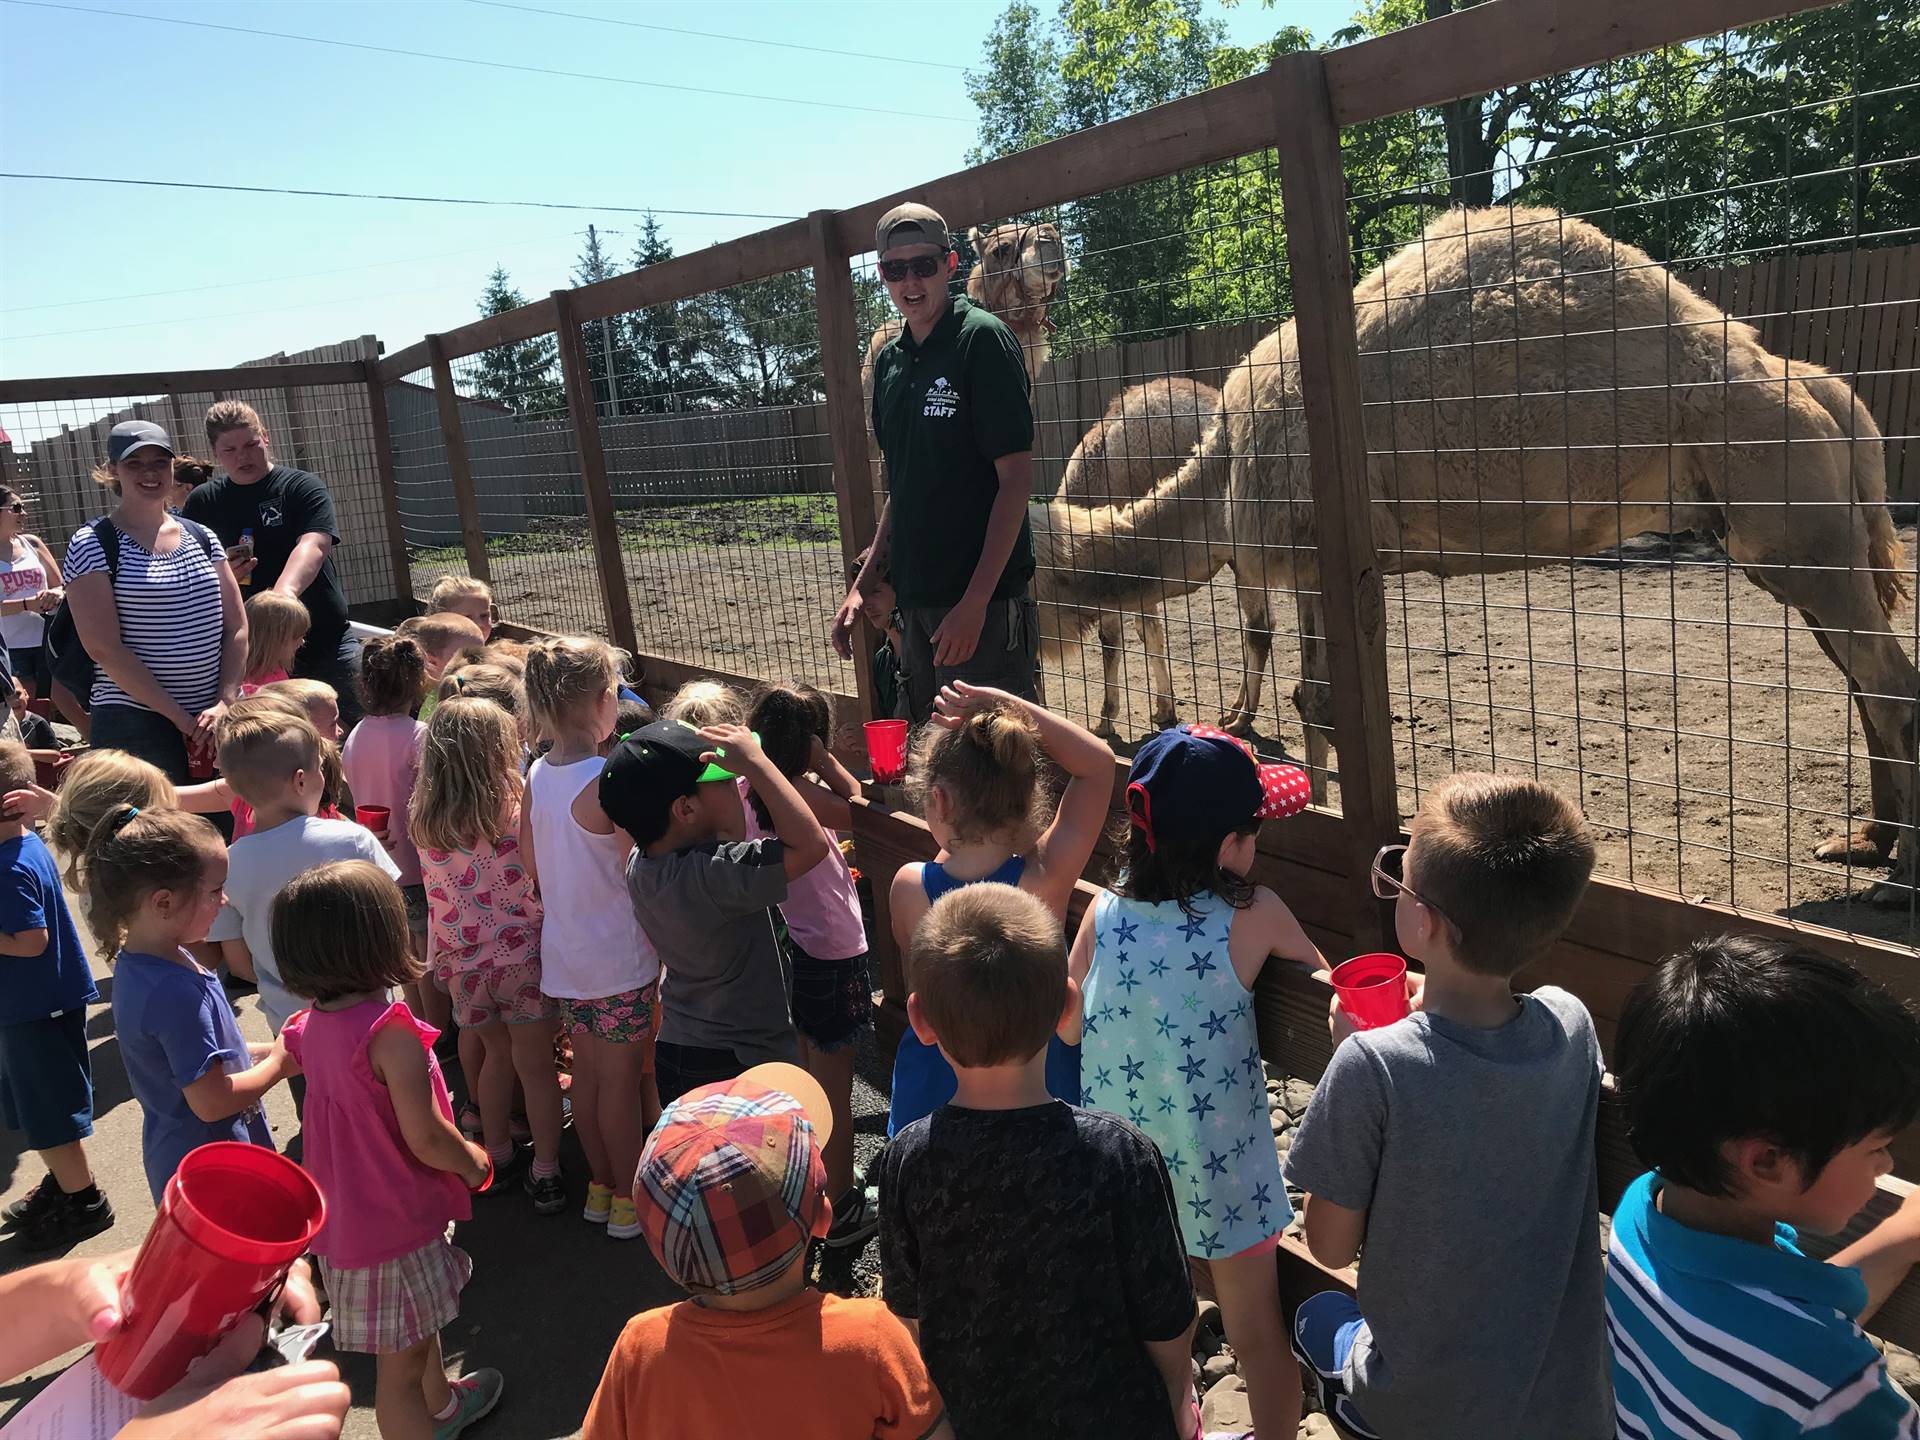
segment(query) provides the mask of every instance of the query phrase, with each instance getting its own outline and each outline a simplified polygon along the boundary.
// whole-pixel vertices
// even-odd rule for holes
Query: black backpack
[[[73,696],[83,710],[90,711],[92,691],[98,668],[81,641],[67,600],[63,598],[45,629],[42,645],[46,673]],[[116,580],[119,554],[119,533],[109,517],[101,517],[89,525],[105,559],[110,586]],[[196,538],[212,562],[215,552],[207,531],[188,525],[188,533]]]

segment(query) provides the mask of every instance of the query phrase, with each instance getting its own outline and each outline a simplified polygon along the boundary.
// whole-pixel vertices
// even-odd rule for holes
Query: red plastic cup
[[[119,1332],[98,1346],[94,1356],[101,1375],[123,1393],[143,1401],[159,1396],[183,1379],[191,1363],[210,1351],[234,1324],[276,1290],[324,1224],[326,1208],[320,1188],[298,1164],[264,1147],[223,1140],[190,1151],[166,1186],[158,1212],[127,1278],[124,1291],[125,1322]]]
[[[1371,1029],[1391,1024],[1411,1014],[1406,982],[1407,966],[1403,957],[1389,953],[1369,953],[1347,960],[1331,971],[1331,980],[1341,1007],[1357,1029]]]
[[[355,820],[362,826],[376,833],[384,833],[390,822],[392,813],[390,807],[375,805],[356,805]]]
[[[211,780],[215,774],[216,756],[213,745],[197,746],[190,744],[188,748],[188,773],[190,779],[196,782]]]
[[[865,721],[864,730],[872,779],[878,783],[897,783],[904,774],[909,723],[903,719]]]

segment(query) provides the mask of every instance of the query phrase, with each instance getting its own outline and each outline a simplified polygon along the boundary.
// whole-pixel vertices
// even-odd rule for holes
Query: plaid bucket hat
[[[652,1251],[665,1272],[691,1293],[737,1294],[769,1283],[783,1275],[811,1238],[824,1235],[832,1220],[821,1151],[831,1132],[831,1112],[820,1084],[796,1066],[777,1063],[755,1067],[732,1081],[695,1088],[668,1106],[645,1146],[634,1182],[641,1223]]]

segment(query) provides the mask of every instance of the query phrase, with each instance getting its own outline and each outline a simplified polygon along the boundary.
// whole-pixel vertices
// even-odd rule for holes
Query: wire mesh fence
[[[467,573],[468,566],[444,433],[440,423],[431,373],[423,368],[385,385],[396,504],[400,515],[414,595],[423,598],[442,575]]]
[[[450,365],[480,527],[486,539],[492,587],[501,617],[512,622],[560,632],[607,635],[607,621],[587,530],[581,469],[554,336],[548,334],[451,360]]]
[[[267,430],[274,462],[319,474],[334,500],[338,542],[332,558],[352,604],[392,599],[393,577],[385,532],[384,503],[364,383],[277,385],[269,383],[271,361],[232,370],[233,384],[216,390],[176,391],[71,400],[27,400],[0,406],[0,426],[11,443],[0,448],[0,475],[26,502],[25,528],[43,537],[58,560],[74,530],[114,508],[114,495],[94,481],[93,472],[106,461],[107,436],[115,424],[131,419],[146,420],[165,428],[179,455],[211,455],[204,429],[206,410],[218,399],[242,400],[253,407]],[[345,358],[320,351],[282,360]],[[357,352],[361,341],[327,349]]]
[[[800,269],[696,297],[582,323],[582,347],[592,384],[622,563],[633,600],[639,648],[646,653],[742,675],[800,681],[834,691],[851,691],[851,677],[827,644],[827,623],[839,598],[842,564],[812,276]]]
[[[1389,617],[1389,671],[1403,814],[1436,779],[1461,767],[1530,771],[1580,801],[1602,837],[1601,874],[1905,941],[1916,923],[1909,862],[1915,619],[1898,592],[1912,589],[1911,507],[1882,503],[1915,492],[1904,461],[1914,359],[1914,158],[1873,115],[1911,104],[1912,81],[1871,81],[1867,7],[1855,5],[1551,78],[1516,92],[1350,130],[1347,139],[1368,451]],[[1389,153],[1399,156],[1394,184],[1368,184],[1368,169]],[[1428,157],[1409,184],[1405,155]]]

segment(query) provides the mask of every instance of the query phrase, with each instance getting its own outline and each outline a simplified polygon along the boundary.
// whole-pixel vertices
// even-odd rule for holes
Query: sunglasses
[[[1404,844],[1391,844],[1382,847],[1375,856],[1370,869],[1370,879],[1373,892],[1378,899],[1393,900],[1403,893],[1444,918],[1444,912],[1409,886],[1404,879],[1404,863],[1408,846]]]
[[[904,280],[910,272],[914,277],[924,279],[933,277],[942,267],[946,259],[945,255],[935,256],[920,256],[899,260],[880,260],[878,268],[883,278],[888,281],[897,282]]]

